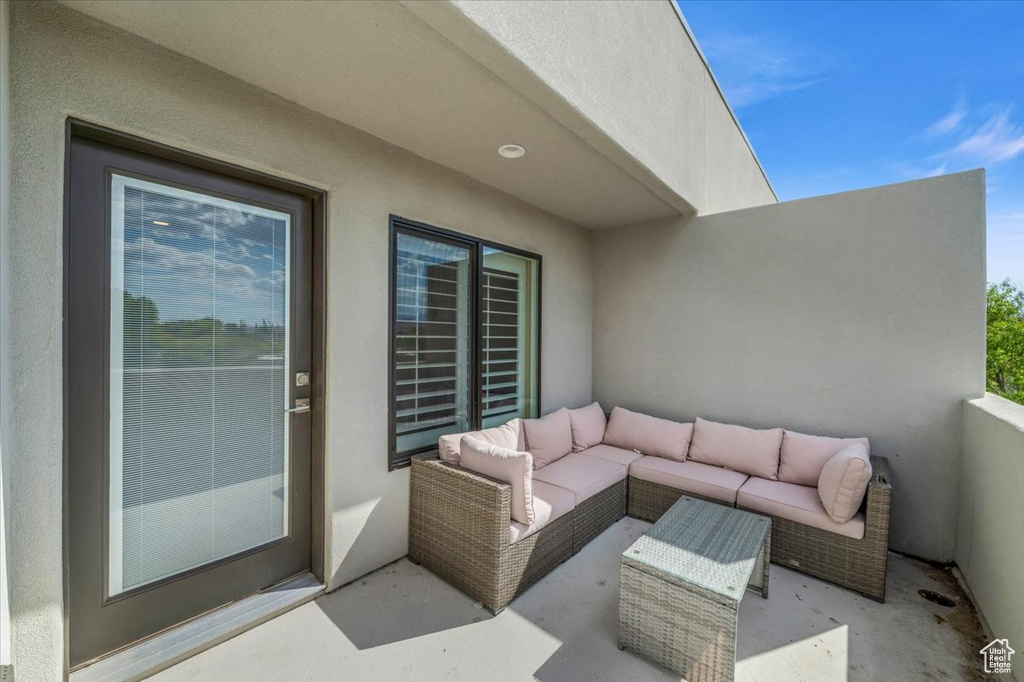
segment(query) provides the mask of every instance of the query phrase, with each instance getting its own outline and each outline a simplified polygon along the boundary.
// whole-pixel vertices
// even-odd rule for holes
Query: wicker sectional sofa
[[[772,562],[776,563],[851,589],[876,601],[884,602],[892,489],[887,458],[871,455],[872,474],[861,510],[864,517],[864,537],[854,538],[811,526],[762,510],[634,477],[628,477],[628,516],[652,522],[657,521],[683,494],[769,516],[772,521]]]
[[[588,499],[535,532],[512,543],[509,529],[511,485],[438,460],[413,460],[411,482],[409,558],[422,565],[478,601],[492,613],[498,613],[516,596],[577,552],[588,542],[625,515],[627,483],[623,480]]]
[[[533,497],[537,520],[529,526],[511,521],[512,485],[463,467],[452,453],[460,433],[440,444],[440,459],[414,459],[411,474],[409,556],[497,614],[516,596],[580,550],[597,535],[627,514],[653,523],[684,494],[769,516],[772,520],[772,561],[847,587],[878,601],[884,601],[891,494],[887,459],[871,455],[871,476],[859,511],[848,524],[837,524],[815,516],[808,486],[795,486],[688,460],[646,438],[632,433],[640,447],[628,450],[621,434],[603,443],[573,443],[572,450],[553,459],[539,453],[534,459],[544,463],[533,471]],[[509,448],[533,452],[519,420],[478,434],[507,440]],[[780,503],[759,490],[782,490]],[[672,437],[672,450],[679,430],[666,430]],[[660,455],[643,454],[645,450],[660,451]],[[791,507],[785,495],[795,495]]]

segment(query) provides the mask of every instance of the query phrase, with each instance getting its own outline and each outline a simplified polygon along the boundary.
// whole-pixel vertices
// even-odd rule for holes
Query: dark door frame
[[[70,158],[73,138],[93,140],[297,195],[311,200],[312,234],[312,314],[311,408],[310,499],[310,565],[312,573],[322,583],[328,571],[325,563],[325,424],[326,366],[326,205],[326,191],[169,146],[82,120],[68,117],[65,126],[65,158],[63,222],[63,286],[62,390],[63,394],[62,517],[64,636],[64,671],[66,679],[70,666],[70,580],[69,502],[70,498],[69,377],[69,282],[71,217],[70,212]]]

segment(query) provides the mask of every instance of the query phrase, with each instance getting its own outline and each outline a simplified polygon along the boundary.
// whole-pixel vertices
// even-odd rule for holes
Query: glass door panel
[[[271,543],[288,536],[289,464],[288,422],[289,378],[291,216],[285,213],[116,174],[111,183],[109,378],[109,442],[107,594],[112,597]]]

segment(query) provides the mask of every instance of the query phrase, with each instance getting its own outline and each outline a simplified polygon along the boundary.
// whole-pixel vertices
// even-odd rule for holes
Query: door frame
[[[291,193],[309,199],[312,203],[312,337],[311,380],[310,525],[310,571],[323,584],[327,573],[325,546],[326,496],[325,448],[326,350],[326,264],[327,194],[324,190],[177,148],[69,116],[65,124],[62,248],[63,253],[62,284],[63,293],[62,358],[63,441],[62,452],[62,543],[64,658],[64,675],[67,680],[70,668],[70,559],[69,506],[70,499],[69,332],[70,205],[70,159],[73,138],[85,138]]]

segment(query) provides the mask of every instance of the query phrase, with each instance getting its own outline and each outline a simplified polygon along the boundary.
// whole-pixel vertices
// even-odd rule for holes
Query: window
[[[499,425],[515,417],[536,417],[539,404],[539,310],[540,256],[394,217],[391,221],[391,333],[390,384],[391,395],[389,469],[406,465],[414,454],[435,450],[439,435]]]

